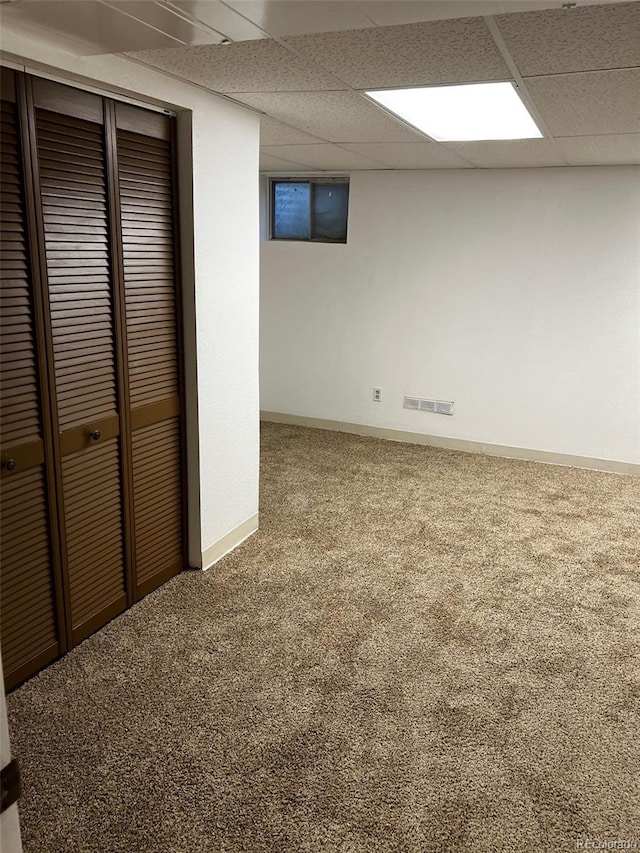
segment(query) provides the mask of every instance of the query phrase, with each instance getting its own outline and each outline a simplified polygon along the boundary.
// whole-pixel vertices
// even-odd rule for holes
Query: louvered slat
[[[32,309],[32,294],[28,266],[21,170],[18,145],[16,105],[2,100],[0,104],[0,149],[3,153],[1,188],[3,203],[0,209],[0,229],[3,246],[1,257],[3,272],[0,294],[0,317],[3,356],[0,371],[0,383],[3,392],[0,399],[0,436],[3,450],[19,443],[41,439],[38,389]],[[8,218],[8,204],[19,219]],[[27,358],[7,358],[8,353],[16,353]],[[19,393],[12,393],[9,389],[18,387]],[[7,245],[11,245],[11,250],[7,251]],[[8,301],[17,299],[18,303]]]
[[[127,333],[130,356],[142,345],[148,358],[145,362],[130,361],[129,369],[131,404],[133,408],[178,395],[178,375],[173,232],[171,225],[172,209],[171,151],[169,141],[151,138],[123,130],[118,130],[117,137],[120,195],[123,212],[135,207],[139,212],[135,227],[123,228],[122,238],[127,316]],[[150,216],[163,218],[167,228],[159,231],[151,241],[143,229],[152,223]],[[139,292],[140,280],[153,283],[155,298],[153,302]],[[153,341],[148,333],[160,333],[164,336]],[[166,368],[160,375],[157,370],[158,362]]]
[[[34,294],[30,268],[17,107],[13,101],[1,100],[0,105],[1,198],[0,215],[0,321],[1,339],[0,386],[0,440],[3,461],[15,458],[17,467],[12,471],[3,468],[0,508],[0,629],[5,680],[8,689],[60,654],[45,474],[40,453],[30,458],[25,448],[42,446],[42,429],[34,316]],[[3,99],[6,80],[3,69]]]
[[[4,672],[9,686],[13,686],[15,673],[21,673],[19,678],[25,678],[33,672],[29,667],[31,659],[45,656],[39,666],[55,658],[59,652],[57,624],[45,484],[42,465],[23,472],[16,472],[3,478],[1,496],[2,524],[2,563],[1,567],[2,589],[0,612]],[[21,512],[17,518],[11,511],[19,503]]]
[[[180,564],[182,551],[182,518],[180,469],[180,419],[174,418],[136,430],[133,435],[134,500],[136,529],[136,559],[138,583],[143,584],[168,567]]]
[[[125,595],[125,583],[123,569],[123,545],[118,440],[114,438],[94,448],[85,449],[65,456],[62,462],[67,533],[67,567],[70,591],[72,627],[75,631]]]
[[[82,385],[82,396],[78,397],[79,383],[57,383],[58,419],[62,431],[115,414],[117,410],[115,369],[113,355],[113,310],[110,279],[104,140],[101,125],[37,108],[36,112],[41,192],[42,196],[47,268],[52,295],[50,306],[56,371],[70,357],[78,367],[90,361],[95,369]],[[79,287],[73,293],[73,306],[60,297],[67,294],[67,282],[77,280]],[[86,233],[87,212],[91,213],[92,228]],[[98,276],[102,286],[96,285],[93,278]],[[65,233],[74,239],[60,239]],[[85,281],[88,273],[93,281]]]

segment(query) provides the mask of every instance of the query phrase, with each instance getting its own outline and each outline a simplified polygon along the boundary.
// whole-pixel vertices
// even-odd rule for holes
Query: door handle
[[[15,459],[11,458],[2,461],[2,467],[6,469],[6,470],[10,472],[15,470],[17,464]]]
[[[93,430],[90,434],[90,439],[93,441],[97,441],[101,438],[101,434],[100,430],[96,429],[97,430]]]

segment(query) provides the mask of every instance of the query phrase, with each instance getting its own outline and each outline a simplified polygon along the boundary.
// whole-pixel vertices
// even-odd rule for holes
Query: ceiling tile
[[[503,168],[561,166],[566,165],[563,159],[548,139],[520,139],[518,140],[502,140],[459,142],[446,142],[446,148],[458,154],[477,166],[484,168]]]
[[[386,167],[374,159],[369,159],[351,151],[329,143],[310,145],[263,146],[262,151],[268,155],[284,158],[301,163],[318,170],[342,170],[346,171],[355,170],[374,170]]]
[[[80,3],[69,0],[30,0],[30,2],[2,4],[2,21],[10,20],[62,34],[77,41],[79,51],[87,55],[175,46],[181,44],[177,40],[123,14],[119,11],[93,0],[84,0]]]
[[[283,145],[308,144],[317,143],[324,140],[306,133],[294,127],[279,122],[267,115],[262,115],[260,125],[260,139],[261,145]]]
[[[218,0],[169,0],[168,4],[186,14],[194,20],[199,21],[216,30],[234,41],[257,39],[265,39],[265,34],[255,25]]]
[[[261,151],[260,154],[259,167],[261,171],[299,172],[302,171],[313,171],[310,168],[294,162],[284,160]]]
[[[496,20],[510,52],[522,76],[530,76],[603,69],[625,68],[640,65],[640,3],[632,2],[606,6],[588,6],[571,9],[559,9],[498,16]]]
[[[557,138],[556,142],[571,165],[609,165],[640,164],[640,134],[613,134],[609,135]]]
[[[348,143],[343,146],[356,153],[379,161],[394,169],[428,169],[451,168],[471,168],[470,164],[438,144],[429,142],[411,142],[407,143]]]
[[[258,109],[286,124],[291,124],[308,133],[336,142],[383,141],[409,142],[424,139],[420,134],[411,130],[393,119],[362,96],[348,91],[336,92],[235,93],[234,98]]]
[[[269,38],[258,41],[250,41],[227,45],[212,45],[154,51],[139,51],[130,55],[148,64],[222,93],[251,92],[303,91],[309,89],[323,90],[336,89],[339,85],[334,79],[320,70],[312,68],[281,45]]]
[[[509,78],[510,74],[483,20],[468,18],[450,21],[440,21],[326,34],[294,37],[284,40],[308,59],[334,74],[348,85],[358,89],[488,80]]]
[[[275,2],[264,2],[264,0],[226,0],[227,4],[252,21],[271,36],[281,37],[307,33],[327,32],[362,28],[374,25],[370,18],[359,8],[359,4],[345,0],[279,0]]]
[[[640,132],[640,68],[623,70],[588,72],[575,74],[528,78],[526,86],[538,110],[553,136],[573,136]]]
[[[120,11],[131,18],[144,22],[181,41],[186,45],[199,44],[216,44],[220,42],[221,36],[186,20],[179,14],[168,6],[163,6],[149,0],[108,0],[107,5]]]

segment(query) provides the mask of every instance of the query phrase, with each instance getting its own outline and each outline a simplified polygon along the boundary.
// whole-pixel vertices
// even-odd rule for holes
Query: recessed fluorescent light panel
[[[543,136],[521,99],[514,85],[510,82],[498,82],[365,92],[367,96],[432,138],[437,141],[502,140],[512,139],[539,138]]]

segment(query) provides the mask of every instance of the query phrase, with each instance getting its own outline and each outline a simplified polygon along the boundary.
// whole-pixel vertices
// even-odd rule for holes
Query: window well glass
[[[309,240],[310,236],[309,210],[310,206],[310,184],[306,182],[277,182],[274,187],[274,201],[273,236],[277,239],[288,239]]]
[[[346,241],[349,184],[335,182],[326,184],[316,183],[314,187],[313,202],[313,238],[322,239],[333,241]]]

